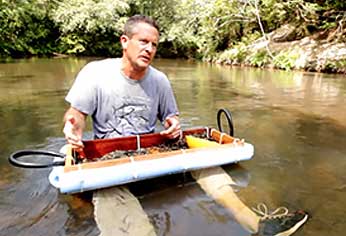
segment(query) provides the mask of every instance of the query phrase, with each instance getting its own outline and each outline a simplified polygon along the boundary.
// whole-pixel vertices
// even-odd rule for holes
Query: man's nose
[[[152,52],[156,49],[155,48],[154,44],[151,42],[147,43],[145,46],[145,50],[148,52]]]

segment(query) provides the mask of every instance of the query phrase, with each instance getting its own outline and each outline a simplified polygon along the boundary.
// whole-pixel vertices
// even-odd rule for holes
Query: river
[[[153,63],[170,77],[181,114],[182,128],[198,126],[216,126],[216,112],[221,108],[227,108],[232,112],[236,136],[255,145],[255,154],[252,160],[224,167],[233,178],[238,181],[237,194],[246,205],[252,208],[263,201],[271,210],[284,205],[291,210],[302,209],[310,213],[309,221],[294,235],[315,236],[342,236],[346,230],[345,218],[346,214],[346,157],[346,75],[341,75],[228,67],[182,60],[158,59]],[[50,185],[47,178],[50,169],[24,169],[11,166],[7,159],[11,152],[21,149],[44,149],[56,151],[65,143],[62,133],[62,117],[67,106],[64,97],[81,67],[92,59],[86,58],[63,58],[59,59],[24,59],[0,63],[0,174],[0,236],[39,235],[98,235],[99,231],[95,223],[90,194],[63,195]],[[166,177],[129,185],[155,227],[157,235],[183,236],[250,235],[234,219],[229,212],[204,193],[198,185],[187,174]]]

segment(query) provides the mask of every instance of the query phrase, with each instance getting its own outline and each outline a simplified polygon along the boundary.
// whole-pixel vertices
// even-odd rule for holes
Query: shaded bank
[[[283,69],[288,70],[300,70],[316,72],[337,73],[346,73],[346,43],[340,42],[333,37],[334,32],[330,33],[319,32],[312,35],[301,38],[297,38],[294,34],[296,28],[292,25],[286,25],[266,36],[247,45],[239,44],[231,49],[224,51],[209,61],[220,64],[242,66],[248,66]]]

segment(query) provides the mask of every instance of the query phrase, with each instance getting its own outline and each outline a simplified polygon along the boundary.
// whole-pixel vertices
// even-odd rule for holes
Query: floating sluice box
[[[49,176],[49,182],[63,193],[71,193],[87,191],[102,188],[148,179],[166,175],[178,173],[238,162],[251,159],[254,153],[254,147],[250,144],[213,129],[207,128],[196,128],[183,131],[181,139],[191,135],[198,135],[205,134],[218,145],[211,145],[199,144],[191,149],[183,149],[165,152],[150,154],[141,154],[109,160],[104,160],[76,163],[75,159],[68,155],[65,157],[65,166],[54,166]],[[84,148],[82,152],[78,153],[79,158],[95,159],[117,150],[132,150],[140,152],[141,148],[148,148],[162,144],[169,141],[158,133],[142,135],[99,140],[84,141]]]

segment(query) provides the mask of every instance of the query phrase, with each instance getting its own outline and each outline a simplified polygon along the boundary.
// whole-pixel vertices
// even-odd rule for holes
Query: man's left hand
[[[167,117],[164,123],[165,130],[161,132],[160,133],[160,134],[168,137],[169,138],[173,139],[179,137],[181,133],[181,129],[180,125],[179,118],[178,116]]]

